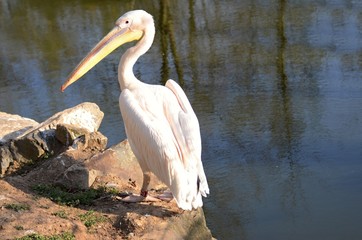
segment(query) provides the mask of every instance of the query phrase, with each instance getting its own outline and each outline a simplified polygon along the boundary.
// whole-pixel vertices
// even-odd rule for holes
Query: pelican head
[[[68,77],[64,84],[60,87],[62,92],[70,85],[79,79],[92,68],[104,58],[117,48],[125,43],[141,39],[150,24],[154,25],[153,24],[153,16],[142,10],[133,10],[135,11],[130,11],[121,16],[116,22],[114,28],[96,45],[78,65]]]

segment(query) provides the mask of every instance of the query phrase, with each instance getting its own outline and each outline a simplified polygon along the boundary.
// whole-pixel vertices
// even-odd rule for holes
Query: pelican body
[[[121,91],[119,99],[119,104],[128,140],[143,172],[143,183],[139,197],[129,197],[128,201],[141,201],[146,199],[151,172],[169,187],[176,202],[181,209],[189,210],[203,206],[202,196],[206,197],[209,193],[209,189],[201,159],[201,138],[198,120],[182,88],[174,80],[168,80],[164,86],[147,84],[140,81],[134,76],[133,67],[138,58],[149,50],[153,42],[155,31],[153,16],[142,10],[135,10],[126,13],[117,20],[115,26],[88,54],[73,71],[61,88],[62,92],[71,84],[81,78],[84,74],[115,49],[125,43],[138,40],[137,44],[126,51],[121,58],[118,69],[118,78]]]

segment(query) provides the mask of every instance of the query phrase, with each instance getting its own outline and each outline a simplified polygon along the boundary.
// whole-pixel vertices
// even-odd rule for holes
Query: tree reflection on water
[[[212,195],[204,201],[207,222],[215,237],[223,239],[307,238],[315,236],[331,239],[346,237],[344,229],[348,229],[352,236],[362,236],[358,223],[362,220],[357,210],[362,197],[360,193],[362,167],[360,161],[360,137],[362,133],[362,85],[356,80],[362,78],[360,13],[362,6],[359,2],[339,0],[330,2],[310,1],[256,1],[248,0],[214,1],[197,0],[181,1],[115,1],[61,0],[46,4],[39,0],[2,0],[0,4],[0,110],[32,118],[40,122],[59,111],[85,101],[96,102],[106,114],[101,129],[113,145],[125,137],[122,120],[117,106],[119,91],[116,72],[120,56],[129,45],[121,48],[108,57],[65,93],[61,94],[59,88],[67,75],[84,56],[112,27],[115,20],[123,13],[131,9],[144,9],[154,15],[157,31],[154,45],[148,53],[141,57],[134,68],[137,77],[150,84],[163,84],[170,78],[179,82],[185,90],[199,118],[203,140],[203,160]],[[349,221],[339,220],[338,212],[343,212]],[[338,219],[333,222],[324,219]],[[339,170],[342,164],[344,171]]]

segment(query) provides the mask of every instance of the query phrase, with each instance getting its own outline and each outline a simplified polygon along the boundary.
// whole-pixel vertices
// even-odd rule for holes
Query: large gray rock
[[[73,147],[53,160],[53,167],[48,167],[48,169],[58,169],[59,171],[55,180],[55,183],[71,189],[77,188],[86,189],[91,187],[97,177],[109,175],[115,176],[120,179],[131,182],[139,187],[142,185],[143,175],[139,165],[129,145],[127,139],[105,150],[92,155],[91,153],[87,155],[85,149],[89,149],[90,145],[74,149]],[[154,188],[162,188],[166,186],[154,175],[151,177],[152,181],[149,187]],[[59,162],[67,163],[71,162],[74,164],[68,165],[66,169],[59,166]],[[89,142],[97,142],[96,139],[102,139],[99,137],[90,137]],[[46,175],[47,173],[42,174]]]
[[[1,177],[12,163],[13,165],[14,161],[13,154],[11,150],[11,147],[13,144],[12,140],[17,138],[22,135],[26,132],[38,125],[39,123],[31,119],[22,117],[18,115],[5,113],[0,111],[0,175]]]
[[[76,106],[57,113],[45,121],[41,123],[35,128],[31,129],[22,135],[27,135],[33,132],[41,132],[44,134],[54,134],[55,129],[58,124],[67,124],[86,129],[90,132],[94,132],[97,131],[102,121],[104,114],[95,103],[84,102]]]
[[[96,104],[86,102],[69,109],[67,109],[54,115],[45,121],[35,126],[29,125],[20,129],[14,127],[15,131],[7,130],[5,135],[1,137],[6,140],[0,147],[0,175],[4,175],[11,165],[13,171],[24,163],[34,162],[35,161],[42,158],[48,158],[49,156],[58,154],[63,150],[65,146],[71,145],[75,139],[87,132],[89,133],[97,131],[100,125],[104,115],[103,113]],[[9,120],[6,125],[12,125],[16,126],[20,125],[16,121],[12,121],[13,118],[11,114]],[[104,144],[104,140],[102,140],[100,144]],[[10,126],[6,129],[12,129]],[[68,132],[67,128],[68,126],[70,130]],[[57,128],[62,130],[56,131]],[[5,118],[6,114],[2,114]],[[65,135],[61,135],[62,131]]]
[[[30,129],[31,129],[39,124],[39,123],[31,119],[22,117],[18,115],[5,113],[4,112],[0,112],[0,145],[11,139],[14,139],[20,136]]]
[[[89,134],[76,140],[73,145],[64,152],[42,164],[39,170],[33,172],[29,172],[27,176],[29,180],[40,181],[46,180],[48,184],[53,184],[60,185],[69,189],[88,189],[93,185],[97,177],[112,176],[125,182],[132,184],[138,192],[143,180],[143,175],[137,160],[134,155],[129,145],[127,139],[105,150],[104,137],[99,131],[95,133]],[[150,188],[161,189],[166,187],[154,174],[151,178]]]
[[[84,162],[85,166],[90,169],[96,170],[99,176],[103,176],[109,174],[116,176],[119,178],[128,180],[140,187],[143,181],[143,174],[136,158],[132,151],[127,139],[109,148],[105,151],[94,156],[88,160]],[[161,188],[166,187],[155,175],[151,173],[151,179],[150,188]]]

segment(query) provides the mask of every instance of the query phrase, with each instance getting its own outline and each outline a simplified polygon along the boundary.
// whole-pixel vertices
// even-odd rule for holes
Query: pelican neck
[[[155,33],[155,28],[153,23],[145,28],[143,36],[136,45],[128,49],[122,56],[119,64],[118,71],[118,77],[121,90],[127,89],[131,89],[140,84],[141,83],[135,76],[133,72],[133,67],[137,60],[141,56],[147,52],[151,46],[153,42]]]

